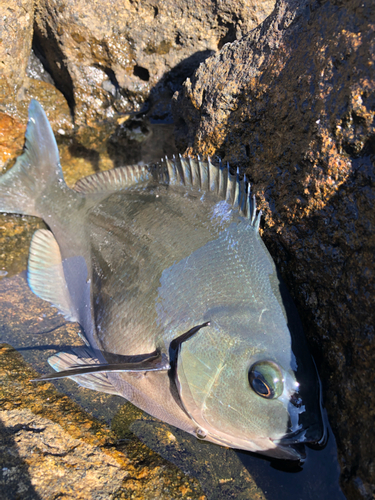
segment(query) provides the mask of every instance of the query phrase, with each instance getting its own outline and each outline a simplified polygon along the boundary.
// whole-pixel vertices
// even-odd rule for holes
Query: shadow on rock
[[[22,428],[20,425],[10,426],[5,426],[2,422],[2,412],[0,408],[0,480],[1,496],[3,500],[13,500],[17,498],[21,498],[27,500],[36,500],[41,498],[36,492],[32,484],[28,471],[28,466],[24,459],[20,457],[17,448],[17,436]],[[28,429],[31,432],[38,432],[38,430]]]
[[[180,90],[185,79],[191,76],[199,66],[203,62],[215,52],[209,50],[197,52],[181,62],[164,75],[158,83],[151,89],[149,97],[139,113],[131,114],[118,125],[108,141],[107,152],[115,167],[123,166],[128,164],[149,163],[154,163],[167,156],[171,156],[178,153],[174,141],[174,129],[171,105],[173,94]]]

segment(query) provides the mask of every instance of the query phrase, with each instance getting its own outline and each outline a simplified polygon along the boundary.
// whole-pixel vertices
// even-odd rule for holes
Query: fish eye
[[[271,361],[260,361],[251,366],[248,376],[251,388],[260,396],[267,399],[273,399],[279,397],[283,391],[283,377],[280,369],[277,364]]]

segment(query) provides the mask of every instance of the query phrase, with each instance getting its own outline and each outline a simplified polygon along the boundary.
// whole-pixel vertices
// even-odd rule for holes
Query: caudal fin
[[[0,176],[0,212],[15,213],[38,216],[42,215],[38,207],[38,202],[44,194],[55,186],[63,187],[65,185],[59,159],[59,154],[54,135],[44,110],[37,101],[32,100],[29,107],[29,119],[26,131],[24,153],[17,160],[14,166],[6,173]]]

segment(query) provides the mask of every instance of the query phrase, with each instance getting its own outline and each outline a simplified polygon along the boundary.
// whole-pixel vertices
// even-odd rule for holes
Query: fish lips
[[[327,435],[326,426],[316,423],[307,428],[302,428],[296,431],[288,433],[280,439],[275,440],[271,439],[271,440],[277,447],[278,452],[281,456],[274,458],[281,458],[301,461],[302,463],[306,458],[305,444],[309,447],[318,448],[324,447],[327,441]]]

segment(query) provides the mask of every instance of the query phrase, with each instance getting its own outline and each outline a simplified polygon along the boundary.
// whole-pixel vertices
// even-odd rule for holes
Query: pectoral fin
[[[48,375],[35,380],[49,380],[55,378],[60,378],[64,373],[69,372],[69,367],[76,366],[76,367],[80,366],[93,369],[91,368],[98,366],[99,361],[93,356],[93,352],[88,348],[83,347],[81,348],[74,348],[75,353],[62,352],[52,356],[48,360],[49,363],[58,373],[51,375],[50,379]],[[77,374],[77,376],[72,376],[72,379],[81,386],[90,389],[110,394],[117,395],[118,393],[107,377],[106,373],[99,373]]]
[[[46,375],[34,380],[34,381],[53,380],[68,377],[72,377],[76,382],[85,387],[103,392],[111,393],[115,394],[116,392],[106,376],[107,372],[131,372],[135,373],[153,371],[167,371],[170,367],[167,357],[163,354],[158,353],[154,353],[147,355],[141,361],[133,361],[134,358],[128,357],[128,363],[125,356],[122,356],[123,361],[114,363],[100,363],[95,357],[94,352],[90,357],[90,350],[86,348],[79,348],[84,350],[85,356],[65,352],[59,353],[49,358],[48,362],[59,373]]]
[[[49,302],[58,309],[63,314],[65,318],[71,321],[77,321],[76,315],[72,306],[71,301],[65,279],[59,246],[51,231],[43,229],[39,229],[34,234],[31,242],[28,263],[28,283],[32,291],[39,297]]]

